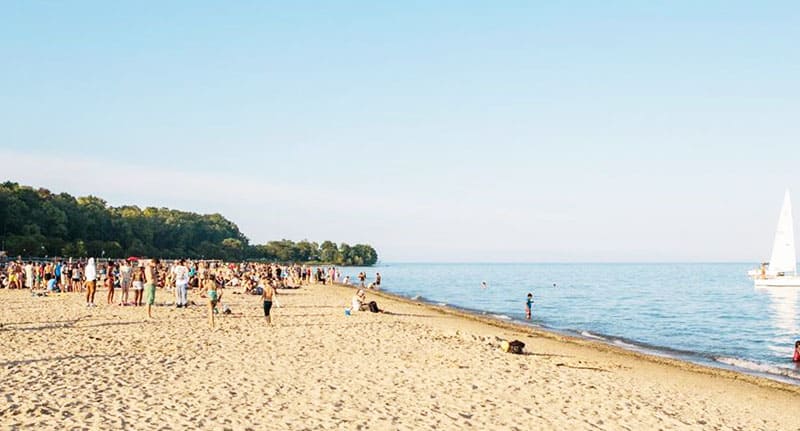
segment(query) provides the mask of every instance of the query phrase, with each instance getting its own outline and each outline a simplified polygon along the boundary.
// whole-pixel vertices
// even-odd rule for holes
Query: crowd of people
[[[41,261],[9,261],[0,273],[0,287],[10,289],[29,289],[33,295],[46,295],[50,293],[84,293],[86,307],[96,307],[95,296],[98,286],[104,287],[107,292],[106,305],[146,307],[148,317],[153,318],[152,310],[157,295],[174,295],[174,306],[178,309],[201,305],[188,299],[191,294],[207,304],[209,325],[213,327],[215,313],[231,313],[229,306],[221,306],[225,289],[235,289],[235,293],[257,295],[261,296],[266,323],[271,324],[271,311],[278,289],[295,289],[310,284],[350,284],[349,276],[343,279],[339,267],[312,267],[307,265],[245,262],[231,263],[201,260],[192,261],[183,259],[166,261],[155,259],[97,260],[90,258],[86,260],[52,259]],[[365,287],[367,275],[363,272],[358,276],[360,287]],[[380,284],[380,273],[368,287],[378,288]]]

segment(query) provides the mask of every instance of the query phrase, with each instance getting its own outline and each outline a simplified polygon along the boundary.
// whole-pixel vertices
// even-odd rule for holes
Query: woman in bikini
[[[139,266],[133,270],[132,279],[132,288],[134,292],[133,306],[142,306],[143,289],[145,276],[144,266]]]
[[[107,303],[110,305],[113,305],[114,293],[115,276],[114,275],[114,267],[113,263],[109,262],[106,272],[105,284],[108,289]]]

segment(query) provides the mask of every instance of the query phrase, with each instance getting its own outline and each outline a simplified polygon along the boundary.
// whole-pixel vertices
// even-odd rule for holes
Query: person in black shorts
[[[266,322],[268,325],[272,325],[271,317],[270,313],[272,305],[273,296],[277,294],[277,292],[273,284],[264,278],[262,278],[263,291],[261,297],[263,304],[263,308]]]

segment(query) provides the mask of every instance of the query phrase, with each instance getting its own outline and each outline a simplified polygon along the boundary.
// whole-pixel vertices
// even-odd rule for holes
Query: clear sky
[[[371,243],[385,261],[757,261],[768,258],[785,187],[793,189],[800,208],[800,4],[791,1],[551,2],[387,2],[307,1],[64,2],[31,0],[4,3],[0,8],[0,178],[78,195],[97,194],[113,204],[156,205],[200,212],[219,212],[236,222],[253,243],[282,238]]]

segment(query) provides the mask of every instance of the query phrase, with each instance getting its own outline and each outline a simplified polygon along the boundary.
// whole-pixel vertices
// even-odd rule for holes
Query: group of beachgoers
[[[190,292],[207,302],[209,326],[213,327],[215,313],[232,314],[229,306],[222,306],[223,293],[226,288],[239,290],[234,292],[261,296],[266,324],[272,324],[271,311],[278,289],[293,289],[310,284],[341,284],[350,285],[349,277],[342,278],[340,270],[333,266],[326,268],[294,264],[288,265],[243,262],[227,263],[219,261],[191,260],[182,259],[167,261],[156,259],[96,260],[90,257],[87,261],[80,260],[14,261],[7,263],[0,276],[0,287],[11,289],[30,289],[33,295],[45,295],[53,293],[85,292],[86,307],[96,307],[95,296],[99,284],[107,290],[106,305],[135,306],[146,306],[148,318],[152,318],[157,290],[173,291],[175,299],[174,306],[179,309],[199,304],[188,300]],[[380,273],[376,274],[375,282],[366,286],[366,272],[359,274],[360,287],[378,288],[381,280]],[[121,291],[116,302],[116,289]]]

